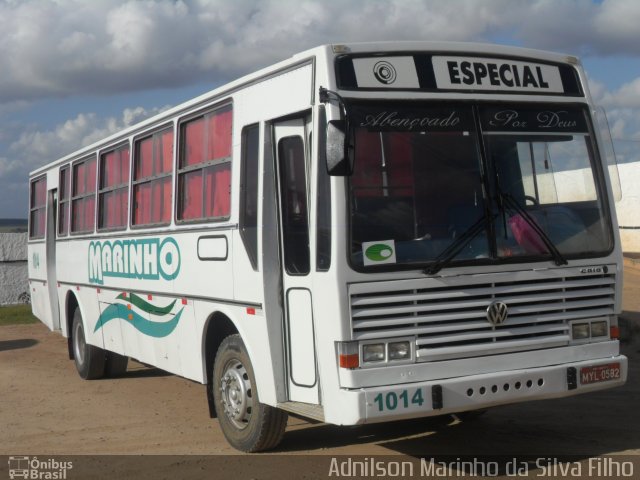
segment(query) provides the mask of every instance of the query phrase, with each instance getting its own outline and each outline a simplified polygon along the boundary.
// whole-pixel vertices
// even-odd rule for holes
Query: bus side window
[[[258,241],[257,236],[258,202],[259,156],[259,126],[256,124],[245,128],[242,133],[242,159],[240,211],[240,233],[248,255],[254,270],[258,271],[258,254],[257,249]]]
[[[68,234],[69,226],[69,211],[70,195],[71,177],[69,164],[60,169],[59,192],[59,197],[58,230],[58,236],[65,236]]]
[[[39,178],[31,182],[30,208],[29,231],[29,239],[35,239],[44,238],[46,221],[46,196],[47,190],[46,179],[46,175],[44,175]]]
[[[74,164],[72,170],[73,184],[72,189],[71,212],[71,233],[93,233],[95,224],[95,202],[96,180],[96,158],[93,156],[82,160]]]

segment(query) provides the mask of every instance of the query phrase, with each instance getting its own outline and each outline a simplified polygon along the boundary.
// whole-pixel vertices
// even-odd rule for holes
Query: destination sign
[[[452,55],[421,53],[406,54],[379,56],[342,55],[336,59],[336,71],[339,88],[349,90],[402,90],[439,92],[478,92],[512,94],[541,94],[559,96],[584,96],[577,70],[572,65],[544,63],[516,58],[494,58],[468,55]]]
[[[500,90],[530,92],[542,92],[563,93],[564,89],[558,66],[509,60],[466,57],[454,57],[436,56],[432,59],[437,87],[442,89],[477,90]]]

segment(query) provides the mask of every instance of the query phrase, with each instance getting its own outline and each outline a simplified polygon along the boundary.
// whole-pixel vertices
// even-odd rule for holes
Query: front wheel
[[[217,414],[222,431],[230,445],[239,450],[246,452],[255,452],[273,448],[279,444],[286,428],[287,416],[286,412],[260,403],[253,370],[245,345],[238,334],[226,337],[220,346],[214,362],[213,375],[211,385]]]
[[[79,308],[76,308],[73,316],[72,339],[75,365],[80,377],[86,380],[103,378],[105,370],[105,359],[106,355],[104,350],[100,348],[86,343],[83,321]]]

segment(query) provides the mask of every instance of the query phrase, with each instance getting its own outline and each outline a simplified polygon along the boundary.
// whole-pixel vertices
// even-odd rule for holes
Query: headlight
[[[410,358],[411,354],[410,345],[408,341],[389,343],[388,348],[388,352],[389,360],[399,360],[406,359]]]
[[[381,343],[379,344],[367,344],[363,345],[363,362],[379,362],[385,360],[385,344]]]
[[[608,325],[606,321],[600,321],[596,322],[592,322],[591,325],[591,336],[594,337],[600,337],[607,336],[608,334]]]
[[[588,339],[590,335],[590,330],[589,323],[574,323],[572,326],[572,338],[575,340]]]

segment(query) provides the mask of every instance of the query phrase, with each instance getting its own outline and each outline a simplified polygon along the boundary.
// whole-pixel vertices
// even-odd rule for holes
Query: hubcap
[[[75,357],[80,365],[84,364],[85,340],[83,330],[81,323],[78,323],[75,329],[74,334],[74,353]]]
[[[239,429],[244,429],[248,424],[251,417],[253,404],[253,396],[252,387],[248,373],[242,364],[235,359],[228,362],[225,366],[220,388],[224,412],[228,419]]]

